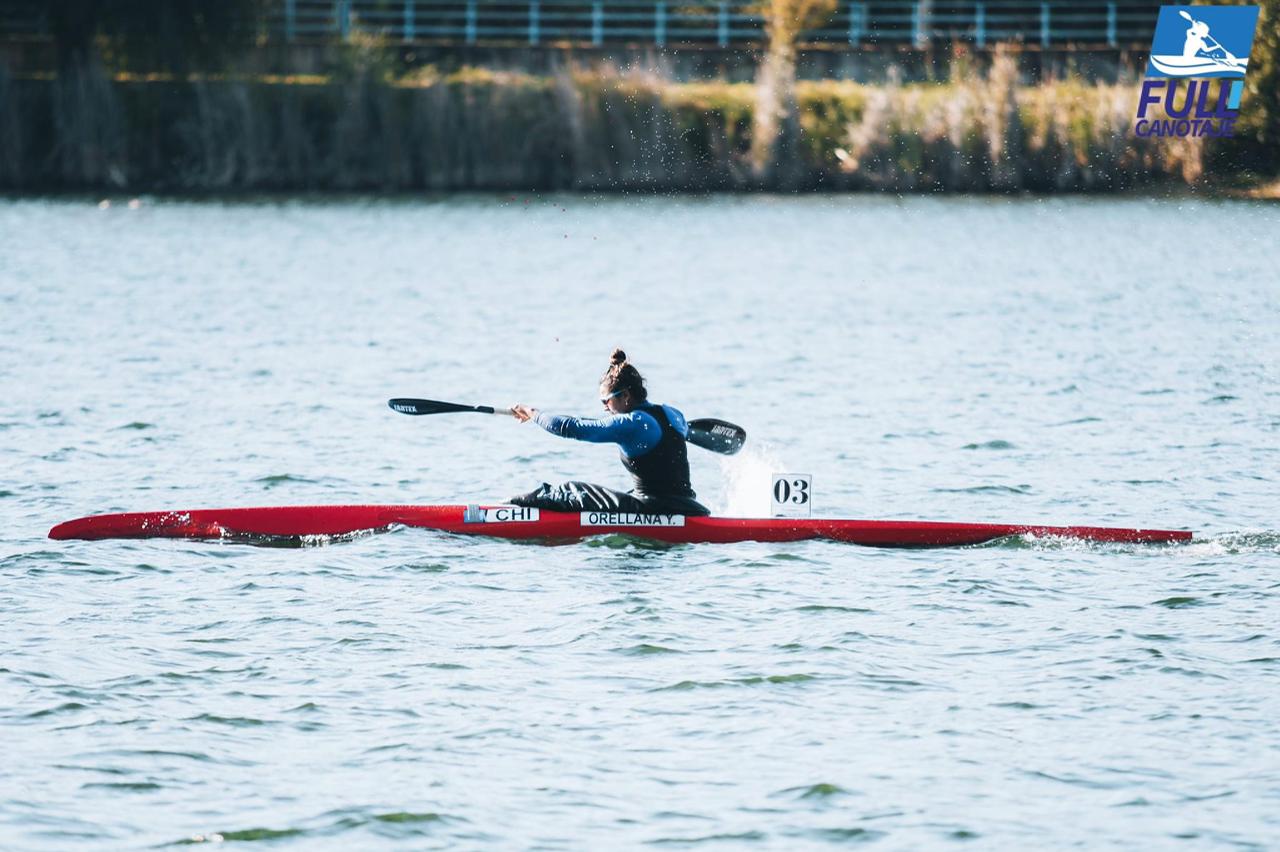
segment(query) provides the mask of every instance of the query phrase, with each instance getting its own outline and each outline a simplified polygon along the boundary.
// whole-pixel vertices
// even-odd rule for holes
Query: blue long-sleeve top
[[[533,419],[540,426],[553,434],[577,440],[598,443],[617,443],[625,456],[632,458],[641,456],[653,449],[661,440],[662,430],[656,418],[641,407],[628,412],[603,418],[584,418],[550,414],[539,411]],[[663,410],[672,427],[683,436],[687,436],[688,428],[685,418],[679,410],[663,405]]]

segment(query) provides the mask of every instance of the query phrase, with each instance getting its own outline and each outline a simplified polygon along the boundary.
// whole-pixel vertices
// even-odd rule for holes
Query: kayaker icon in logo
[[[1163,6],[1159,11],[1147,73],[1147,77],[1243,77],[1246,71],[1259,13],[1259,6],[1214,7],[1200,6],[1193,7]]]

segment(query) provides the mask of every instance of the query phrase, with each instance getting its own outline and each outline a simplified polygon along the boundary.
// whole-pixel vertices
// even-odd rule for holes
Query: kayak
[[[613,512],[560,512],[505,505],[338,505],[216,509],[105,514],[71,520],[53,527],[48,537],[61,540],[168,538],[193,539],[300,539],[386,530],[398,526],[430,529],[448,533],[522,540],[575,540],[612,533],[671,543],[783,542],[820,539],[870,546],[912,548],[972,545],[1010,536],[1060,537],[1104,542],[1169,543],[1190,541],[1192,533],[1185,531],[1029,524],[986,524],[890,520],[694,517],[680,515]]]
[[[1150,64],[1160,74],[1175,77],[1223,76],[1234,75],[1243,76],[1247,68],[1248,59],[1231,60],[1202,57],[1186,57],[1179,55],[1150,55]]]

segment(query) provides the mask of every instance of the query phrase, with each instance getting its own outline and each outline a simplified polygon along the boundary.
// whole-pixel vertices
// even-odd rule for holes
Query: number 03
[[[796,505],[803,505],[809,502],[809,481],[804,479],[795,479],[790,481],[780,478],[774,485],[773,493],[776,503],[790,503]]]

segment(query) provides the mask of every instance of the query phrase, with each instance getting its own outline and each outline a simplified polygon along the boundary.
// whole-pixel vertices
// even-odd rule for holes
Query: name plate
[[[581,512],[580,521],[580,526],[620,526],[643,527],[685,527],[685,516],[676,514],[609,512]]]

